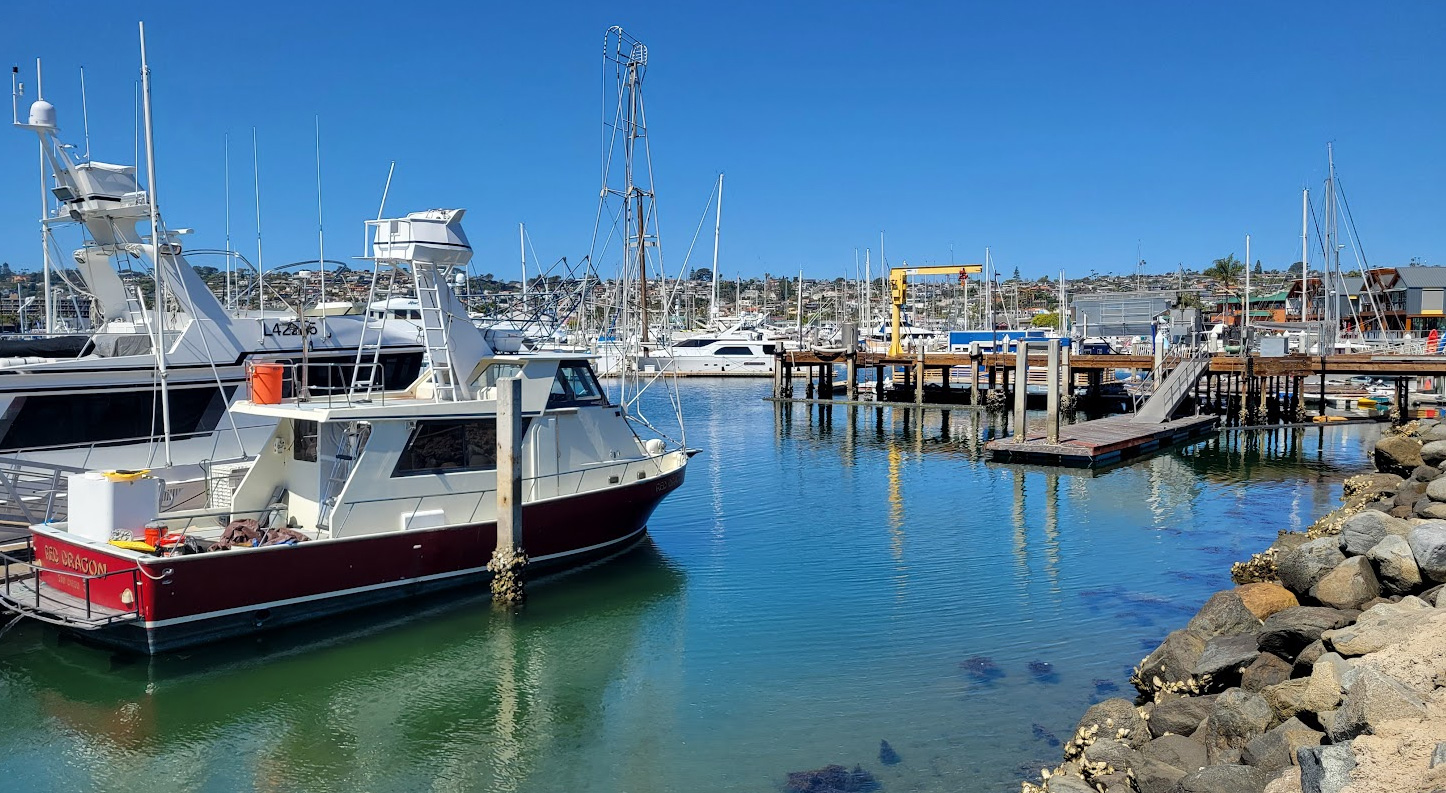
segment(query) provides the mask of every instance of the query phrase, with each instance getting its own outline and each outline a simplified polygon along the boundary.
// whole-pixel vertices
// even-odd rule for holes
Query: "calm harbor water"
[[[340,621],[152,661],[123,658],[61,640],[54,630],[25,623],[0,640],[0,790],[528,791],[777,791],[788,773],[837,763],[870,771],[885,791],[1015,790],[1022,774],[1056,761],[1074,723],[1088,703],[1128,690],[1128,668],[1228,581],[1228,564],[1266,546],[1278,528],[1301,528],[1337,503],[1342,478],[1369,466],[1365,447],[1380,431],[1371,425],[1226,435],[1127,467],[1093,473],[986,465],[978,455],[988,422],[968,411],[926,413],[922,426],[904,410],[777,408],[763,400],[767,381],[681,383],[691,445],[705,449],[690,465],[687,484],[658,510],[648,542],[623,558],[534,586],[521,613],[497,612],[480,597],[458,598]]]

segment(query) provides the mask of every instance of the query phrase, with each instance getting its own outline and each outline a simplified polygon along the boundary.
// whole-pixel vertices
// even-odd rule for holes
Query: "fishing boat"
[[[7,556],[0,602],[23,615],[62,626],[102,644],[153,654],[310,620],[375,604],[488,581],[488,560],[498,547],[499,459],[521,459],[520,545],[532,572],[565,568],[621,552],[642,537],[654,508],[683,482],[689,452],[608,400],[585,356],[573,354],[497,354],[469,319],[445,273],[469,261],[472,251],[460,224],[463,210],[432,210],[373,222],[372,257],[380,266],[408,267],[415,276],[430,367],[405,389],[391,391],[362,387],[313,395],[298,387],[284,397],[280,377],[298,381],[306,370],[294,366],[254,373],[250,396],[233,409],[268,420],[275,429],[230,498],[229,509],[160,513],[160,479],[137,473],[89,472],[71,475],[72,512],[68,520],[32,526],[33,564]],[[520,379],[522,433],[515,449],[499,445],[499,393]]]
[[[206,498],[207,478],[222,465],[239,464],[256,453],[275,425],[269,417],[230,410],[242,389],[248,367],[260,362],[315,366],[309,388],[324,389],[330,376],[350,385],[357,371],[342,371],[348,363],[381,388],[403,388],[420,374],[424,352],[417,324],[358,315],[304,316],[299,308],[235,311],[225,308],[187,259],[183,230],[168,230],[156,204],[153,182],[142,190],[136,167],[90,160],[60,141],[55,106],[41,98],[32,103],[26,123],[16,125],[36,133],[53,179],[53,205],[47,209],[46,227],[77,226],[84,239],[72,258],[85,289],[93,296],[98,323],[78,354],[29,355],[0,362],[0,518],[26,524],[66,514],[65,491],[55,487],[66,474],[88,469],[167,468],[167,502],[178,507]],[[362,344],[372,352],[364,362],[356,354]]]

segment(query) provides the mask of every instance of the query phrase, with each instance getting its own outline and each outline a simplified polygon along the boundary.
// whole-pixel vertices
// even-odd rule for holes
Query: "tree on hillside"
[[[1235,295],[1234,286],[1244,274],[1244,265],[1231,254],[1226,257],[1214,260],[1211,266],[1205,270],[1204,275],[1219,282],[1224,290],[1231,295]]]
[[[1036,314],[1031,320],[1031,327],[1040,328],[1052,328],[1057,329],[1059,325],[1059,313]]]
[[[691,280],[696,281],[712,281],[712,272],[711,268],[696,268],[691,275]]]
[[[1253,274],[1258,275],[1262,275],[1264,271],[1261,260],[1257,259],[1253,269]]]
[[[1231,291],[1234,286],[1244,274],[1244,265],[1231,254],[1226,257],[1214,260],[1211,266],[1205,270],[1204,275],[1219,282],[1227,291]]]
[[[1301,275],[1303,267],[1303,262],[1297,261],[1292,264],[1286,271],[1288,276],[1298,279]]]
[[[1013,276],[1012,280],[1017,281],[1021,280],[1021,274],[1019,268],[1016,266],[1013,271]]]

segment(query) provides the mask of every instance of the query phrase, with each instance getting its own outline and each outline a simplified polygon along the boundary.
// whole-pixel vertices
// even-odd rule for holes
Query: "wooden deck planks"
[[[985,447],[994,460],[1033,459],[1044,458],[1067,464],[1092,464],[1111,461],[1128,452],[1144,452],[1212,431],[1217,421],[1217,416],[1190,416],[1158,424],[1134,423],[1131,415],[1119,415],[1062,427],[1058,443],[1046,443],[1044,434],[1030,433],[1022,442],[1013,436],[988,442]]]

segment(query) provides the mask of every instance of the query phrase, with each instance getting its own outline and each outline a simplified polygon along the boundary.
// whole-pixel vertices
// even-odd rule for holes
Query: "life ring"
[[[161,549],[172,548],[184,544],[186,540],[186,535],[182,533],[169,533],[161,537],[156,546]]]

